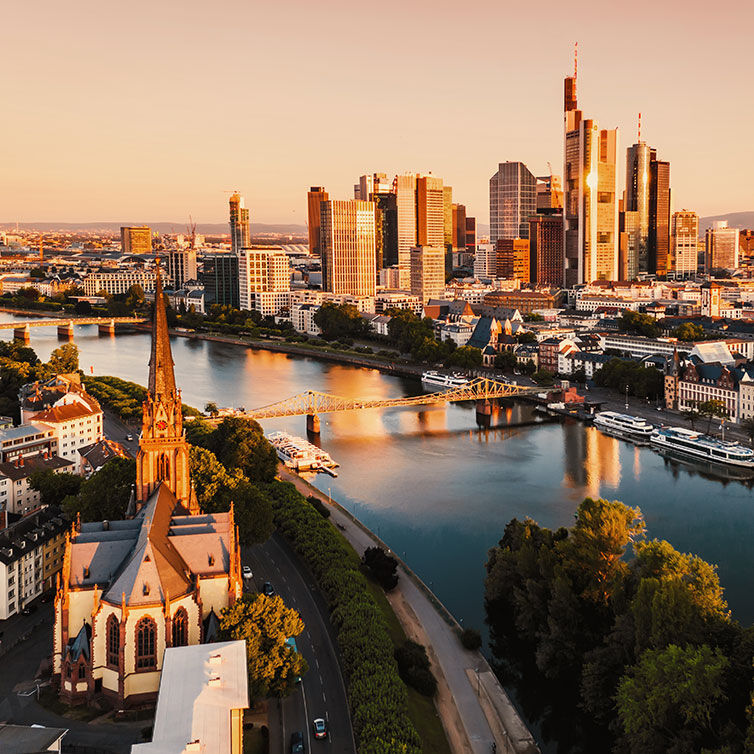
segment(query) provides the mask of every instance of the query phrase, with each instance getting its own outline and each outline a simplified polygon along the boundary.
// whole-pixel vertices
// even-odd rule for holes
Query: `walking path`
[[[419,578],[397,556],[405,574],[388,598],[407,635],[426,645],[440,687],[436,704],[452,749],[459,754],[489,754],[495,742],[499,754],[534,754],[539,748],[482,654],[465,650],[457,637],[460,627],[452,616]],[[376,545],[390,549],[345,509],[298,476],[281,465],[278,470],[281,478],[292,482],[304,496],[313,495],[332,507],[331,519],[360,556],[366,548]],[[477,685],[470,681],[469,672],[475,678],[479,676]]]

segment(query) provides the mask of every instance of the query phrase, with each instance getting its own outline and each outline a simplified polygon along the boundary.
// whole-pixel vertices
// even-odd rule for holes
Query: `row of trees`
[[[521,684],[521,700],[533,718],[550,713],[542,725],[569,751],[612,751],[640,754],[753,751],[754,733],[750,721],[754,650],[754,632],[732,621],[715,568],[696,556],[679,553],[666,541],[645,541],[645,525],[640,511],[616,501],[585,499],[579,507],[573,528],[551,531],[530,520],[511,520],[498,546],[491,550],[486,567],[485,599],[493,653],[505,677]],[[633,557],[625,559],[630,545]]]
[[[349,703],[358,750],[361,754],[386,754],[390,752],[418,754],[422,751],[420,739],[408,715],[406,688],[399,675],[389,630],[360,570],[358,558],[331,524],[324,518],[300,495],[292,484],[277,482],[270,486],[275,521],[279,530],[307,563],[327,601],[336,635],[347,683]]]
[[[628,394],[642,398],[656,399],[664,394],[664,378],[662,373],[652,366],[645,367],[643,364],[618,358],[612,358],[601,367],[594,375],[594,380],[597,385],[604,387],[609,387],[624,393],[628,387]]]

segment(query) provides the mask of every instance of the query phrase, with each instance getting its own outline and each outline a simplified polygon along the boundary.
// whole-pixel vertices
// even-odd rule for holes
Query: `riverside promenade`
[[[434,674],[438,680],[438,693],[435,701],[452,751],[456,754],[491,754],[494,742],[498,754],[534,754],[540,751],[533,737],[481,652],[472,652],[463,648],[458,637],[459,624],[419,578],[395,554],[402,572],[397,586],[387,597],[408,638],[426,646]],[[293,483],[304,496],[314,495],[331,508],[331,520],[360,556],[367,547],[378,545],[388,550],[388,546],[364,526],[347,510],[281,464],[278,476]]]

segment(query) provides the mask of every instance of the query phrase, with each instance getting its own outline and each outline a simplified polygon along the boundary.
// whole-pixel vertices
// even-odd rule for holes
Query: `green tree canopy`
[[[327,302],[320,306],[314,316],[314,321],[321,330],[323,337],[329,340],[344,338],[355,338],[362,337],[369,333],[369,326],[356,307],[349,304],[339,305]]]
[[[224,609],[220,616],[220,639],[225,640],[245,640],[246,644],[249,676],[250,694],[253,698],[271,696],[284,697],[294,689],[296,678],[302,676],[308,669],[306,661],[286,643],[288,638],[299,636],[305,627],[297,611],[287,608],[279,596],[269,597],[259,594],[243,596],[232,605]]]
[[[679,339],[677,340],[688,342],[694,342],[704,340],[706,336],[704,329],[700,325],[693,323],[683,323],[671,331],[670,336]]]
[[[478,348],[470,346],[463,346],[453,351],[446,360],[447,366],[455,366],[470,369],[478,367],[482,365],[482,351]]]
[[[46,470],[33,472],[29,478],[29,486],[40,492],[40,501],[42,505],[60,505],[67,496],[75,496],[79,493],[83,480],[79,475],[63,472],[59,473],[46,469]]]
[[[46,366],[47,371],[52,375],[73,373],[78,371],[79,367],[79,351],[77,346],[72,343],[65,343],[52,351]]]
[[[648,337],[654,338],[659,336],[661,331],[656,319],[650,315],[638,313],[626,309],[617,320],[618,326],[621,331],[634,333]]]
[[[73,519],[79,513],[82,521],[120,520],[124,518],[136,476],[136,460],[118,457],[110,460],[95,474],[82,483],[78,495],[70,495],[63,500],[63,509]]]
[[[257,483],[271,482],[274,478],[277,470],[278,460],[275,450],[266,439],[259,424],[255,421],[236,417],[226,417],[206,439],[206,447],[214,452],[220,462],[229,470],[239,469],[250,481]]]

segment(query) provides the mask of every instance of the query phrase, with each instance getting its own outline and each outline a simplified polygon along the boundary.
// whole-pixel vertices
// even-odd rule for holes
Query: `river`
[[[751,490],[739,482],[710,479],[686,467],[669,462],[648,448],[640,448],[571,421],[515,428],[478,429],[473,405],[454,404],[444,407],[359,411],[321,416],[321,444],[340,465],[338,479],[319,474],[313,484],[333,496],[375,532],[419,574],[464,625],[484,629],[483,586],[486,552],[499,540],[509,519],[529,516],[545,527],[571,526],[578,503],[586,496],[602,496],[642,508],[650,536],[669,540],[678,550],[695,553],[717,565],[733,615],[745,625],[754,622],[754,605],[750,597],[754,574],[751,540],[754,530],[754,503]],[[177,380],[186,403],[201,408],[210,400],[221,406],[259,407],[309,389],[350,397],[384,399],[420,392],[418,380],[304,358],[205,341],[173,338]],[[96,326],[75,329],[81,367],[88,373],[109,374],[146,384],[149,335],[98,336]],[[44,361],[59,343],[54,328],[34,328],[30,344]],[[492,424],[516,423],[531,418],[530,406],[516,405],[493,414]],[[263,421],[264,430],[283,429],[301,435],[306,434],[304,417]],[[15,316],[0,312],[0,322],[12,321]],[[12,331],[1,331],[0,337],[12,338]]]

